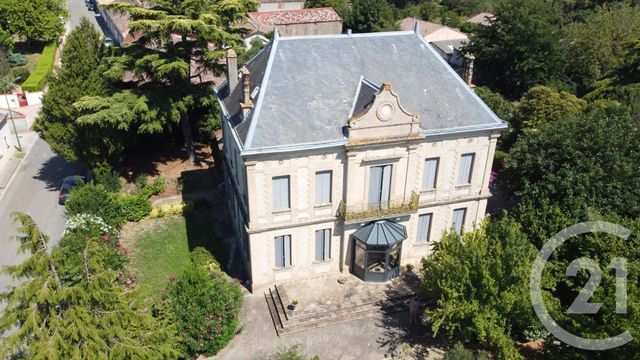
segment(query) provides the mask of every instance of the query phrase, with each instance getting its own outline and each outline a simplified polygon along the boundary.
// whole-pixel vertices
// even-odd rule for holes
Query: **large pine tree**
[[[83,278],[77,284],[63,284],[59,279],[54,258],[47,250],[48,237],[40,231],[32,218],[24,214],[13,214],[14,221],[20,223],[19,234],[15,239],[20,242],[19,252],[28,254],[27,260],[18,265],[5,267],[4,272],[21,283],[1,294],[0,299],[6,301],[6,307],[0,317],[0,332],[12,329],[0,345],[3,354],[8,357],[40,359],[163,359],[176,358],[181,355],[175,346],[175,333],[170,325],[134,308],[126,301],[124,289],[116,282],[117,274],[104,266],[103,247],[98,243],[88,240],[83,251]],[[54,247],[53,251],[65,251]]]

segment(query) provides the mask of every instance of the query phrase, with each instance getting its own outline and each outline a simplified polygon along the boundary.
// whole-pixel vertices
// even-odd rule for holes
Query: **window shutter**
[[[286,209],[290,208],[289,197],[289,176],[285,176],[281,177],[274,177],[272,182],[273,200],[273,209]]]
[[[389,202],[390,195],[390,191],[391,173],[392,167],[391,165],[387,165],[383,167],[382,183],[381,192],[380,202],[385,204]]]
[[[330,229],[326,229],[322,232],[324,233],[323,246],[324,255],[323,260],[327,261],[331,259],[331,231]]]
[[[324,171],[322,172],[317,172],[315,177],[316,181],[316,204],[327,204],[331,202],[331,181],[332,171]]]
[[[437,158],[432,158],[430,159],[426,159],[425,162],[423,178],[423,189],[432,189],[436,187],[436,183],[438,167],[439,159]]]
[[[282,236],[277,236],[279,237],[275,237],[275,264],[276,268],[283,268],[284,266],[284,237]]]
[[[457,234],[461,234],[463,227],[466,213],[466,209],[455,209],[453,215],[453,222],[452,224],[454,229]]]
[[[323,202],[323,179],[322,173],[317,172],[315,176],[316,185],[315,192],[316,200],[316,204],[322,204]]]
[[[317,230],[319,231],[315,231],[315,261],[323,261],[323,243],[324,231],[322,230]]]
[[[424,214],[419,216],[418,233],[416,243],[426,243],[429,241],[431,222],[432,214]]]
[[[474,159],[474,154],[464,154],[461,156],[460,165],[458,183],[461,184],[467,184],[471,182],[472,170]]]
[[[285,266],[290,266],[292,265],[291,252],[291,245],[292,247],[291,241],[291,237],[290,235],[286,235],[285,237],[284,235],[284,262]]]
[[[376,203],[380,202],[380,194],[382,179],[382,167],[376,166],[370,168],[369,194],[369,203]]]

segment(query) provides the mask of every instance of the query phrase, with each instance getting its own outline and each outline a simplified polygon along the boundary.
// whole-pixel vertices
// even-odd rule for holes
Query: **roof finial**
[[[417,19],[415,17],[413,18],[414,22],[414,33],[420,35],[419,23]]]

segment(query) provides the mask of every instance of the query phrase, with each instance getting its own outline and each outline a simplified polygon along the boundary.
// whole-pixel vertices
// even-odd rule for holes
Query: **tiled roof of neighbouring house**
[[[255,21],[265,25],[284,25],[297,24],[312,23],[331,22],[342,21],[342,19],[333,8],[329,7],[317,8],[290,10],[263,12],[250,12],[247,14],[250,21]]]
[[[467,19],[467,22],[471,23],[480,24],[486,26],[492,25],[491,24],[491,22],[495,19],[495,15],[492,14],[487,12],[483,12],[478,14]]]
[[[446,34],[447,39],[456,39],[467,38],[467,35],[459,30],[460,29],[451,28],[445,25],[440,24],[408,17],[400,21],[399,26],[400,30],[409,31],[413,30],[416,22],[418,23],[420,32],[423,37],[427,37],[433,34],[438,31],[447,31],[447,36]]]
[[[390,83],[405,108],[419,116],[424,135],[504,128],[504,124],[477,96],[422,37],[412,32],[388,32],[365,34],[280,37],[274,34],[274,41],[247,65],[251,73],[251,93],[257,95],[252,100],[255,105],[243,121],[239,104],[242,94],[241,80],[230,96],[226,84],[219,89],[218,93],[245,149],[276,148],[296,145],[335,144],[346,141],[343,130],[357,101],[356,96],[362,96],[356,91],[365,78],[369,84]]]

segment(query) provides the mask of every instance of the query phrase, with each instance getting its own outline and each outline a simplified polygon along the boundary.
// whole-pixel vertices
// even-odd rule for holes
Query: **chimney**
[[[243,112],[243,116],[247,116],[248,112],[253,108],[253,103],[250,96],[251,96],[250,73],[247,68],[243,66],[240,70],[242,74],[243,84],[243,102],[241,103],[241,107]]]
[[[465,82],[469,85],[472,85],[473,78],[474,64],[475,57],[471,54],[470,54],[465,55],[463,78]]]
[[[229,88],[230,93],[236,86],[238,82],[238,71],[237,54],[233,49],[229,49],[226,56],[227,64],[227,77]]]

